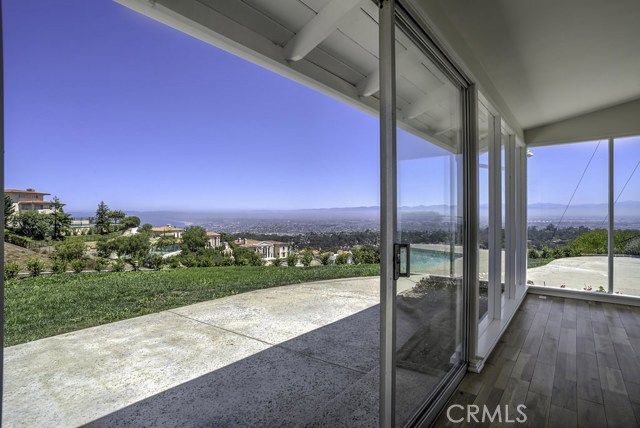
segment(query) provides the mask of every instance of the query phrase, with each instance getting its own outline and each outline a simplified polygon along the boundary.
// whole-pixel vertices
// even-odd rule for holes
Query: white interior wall
[[[640,135],[640,99],[628,102],[572,118],[525,130],[524,135],[527,146],[537,146],[604,139],[611,137],[617,138]]]

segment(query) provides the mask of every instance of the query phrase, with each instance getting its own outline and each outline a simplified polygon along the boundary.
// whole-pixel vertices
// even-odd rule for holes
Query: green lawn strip
[[[555,260],[554,258],[528,258],[528,261],[527,268],[533,268],[543,266]]]
[[[129,318],[254,290],[290,284],[339,278],[377,276],[380,270],[378,265],[334,265],[303,268],[269,267],[223,267],[178,269],[169,271],[92,273],[51,275],[7,281],[5,285],[5,327],[4,346],[10,346],[46,337]]]

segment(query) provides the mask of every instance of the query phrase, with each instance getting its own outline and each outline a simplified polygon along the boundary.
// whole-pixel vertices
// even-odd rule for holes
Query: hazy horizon
[[[317,207],[305,208],[236,208],[224,208],[208,209],[204,208],[196,209],[181,209],[165,208],[145,210],[135,209],[130,209],[119,207],[112,207],[105,202],[111,209],[122,210],[126,212],[168,212],[191,213],[215,213],[220,212],[224,213],[231,212],[275,212],[316,211],[339,210],[370,209],[379,209],[380,205],[364,205],[342,206]],[[567,204],[563,204],[548,202],[538,202],[527,204],[527,208],[565,208]],[[446,207],[450,209],[451,205],[443,204],[436,204],[432,205],[405,205],[399,206],[400,209]],[[572,204],[569,208],[586,207],[607,207],[608,203],[591,203],[587,204]],[[83,213],[94,212],[95,210],[90,208],[70,209],[66,206],[65,210],[70,213],[78,212]],[[632,204],[640,206],[640,200],[625,200],[616,202],[615,206]],[[489,205],[481,204],[481,208]],[[640,216],[640,211],[637,215]]]

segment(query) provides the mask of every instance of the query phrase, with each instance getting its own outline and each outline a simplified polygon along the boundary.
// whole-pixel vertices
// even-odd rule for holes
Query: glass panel
[[[615,140],[614,149],[614,253],[614,292],[624,294],[640,296],[640,136]]]
[[[479,137],[478,158],[479,176],[478,183],[479,193],[478,197],[479,201],[478,256],[479,288],[479,318],[481,319],[487,315],[488,303],[489,258],[489,137],[489,120],[493,120],[491,114],[483,104],[479,102],[478,109],[478,131]]]
[[[528,161],[528,240],[529,244],[527,278],[529,284],[553,286],[604,292],[608,289],[607,230],[608,198],[608,144],[606,140],[535,148],[530,149],[532,156]]]
[[[411,245],[410,277],[397,280],[396,421],[398,426],[404,425],[418,410],[445,377],[460,362],[460,305],[462,281],[462,164],[460,137],[460,93],[430,60],[398,29],[397,34],[397,88],[398,126],[397,141],[398,171],[398,241]]]

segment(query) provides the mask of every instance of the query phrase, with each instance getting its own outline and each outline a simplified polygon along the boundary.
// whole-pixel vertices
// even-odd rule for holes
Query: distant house
[[[152,235],[155,237],[170,238],[177,239],[181,239],[183,233],[186,229],[171,226],[170,224],[166,224],[168,225],[157,227],[153,227],[151,230]]]
[[[208,241],[206,245],[206,248],[220,248],[224,246],[221,236],[219,233],[213,232],[208,231],[207,234],[209,240]]]
[[[276,258],[286,258],[290,253],[290,245],[286,243],[275,241],[262,241],[243,238],[240,238],[235,241],[236,245],[249,249],[257,253],[266,261],[275,259]]]
[[[44,200],[44,197],[50,195],[49,193],[37,192],[34,188],[29,188],[25,190],[13,189],[5,189],[4,191],[11,199],[13,203],[16,216],[26,211],[36,211],[44,214],[48,214],[52,213],[52,202]]]

